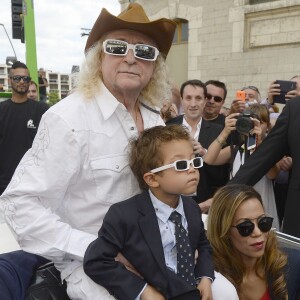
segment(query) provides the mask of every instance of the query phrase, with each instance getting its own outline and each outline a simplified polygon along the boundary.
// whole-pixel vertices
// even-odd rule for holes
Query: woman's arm
[[[230,159],[231,154],[230,147],[228,146],[222,149],[222,148],[226,143],[226,141],[230,133],[235,130],[236,117],[240,114],[238,113],[234,113],[226,117],[225,122],[225,126],[224,128],[218,137],[212,142],[207,150],[207,152],[204,157],[204,161],[208,164],[215,165],[221,165],[227,163]]]

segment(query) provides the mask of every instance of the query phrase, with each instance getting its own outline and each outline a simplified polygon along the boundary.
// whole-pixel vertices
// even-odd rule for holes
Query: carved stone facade
[[[183,19],[189,21],[189,38],[187,43],[173,45],[167,60],[174,80],[179,85],[186,79],[198,78],[204,81],[211,79],[217,79],[225,82],[229,90],[227,102],[230,103],[235,91],[246,85],[255,85],[261,90],[262,98],[266,96],[267,89],[271,81],[278,79],[288,80],[295,75],[300,75],[300,0],[266,0],[259,4],[250,4],[254,1],[246,0],[159,0],[145,0],[135,1],[141,4],[147,12],[151,19],[163,17],[175,19]],[[119,0],[122,10],[126,7],[130,1]]]

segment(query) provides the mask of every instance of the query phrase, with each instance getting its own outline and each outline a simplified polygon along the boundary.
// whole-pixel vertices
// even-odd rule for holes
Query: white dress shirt
[[[192,135],[191,138],[195,140],[196,141],[198,141],[201,127],[202,122],[202,118],[201,118],[197,125],[196,131],[193,137]],[[182,125],[184,125],[188,130],[191,135],[192,129],[192,128],[187,122],[185,118],[183,116],[183,120]]]
[[[102,83],[98,92],[93,99],[86,99],[79,92],[75,92],[49,109],[44,115],[40,123],[38,131],[32,146],[22,159],[8,187],[1,197],[1,206],[7,223],[15,233],[21,248],[26,251],[42,255],[54,261],[56,266],[62,273],[62,279],[66,277],[76,268],[82,265],[83,257],[87,247],[96,237],[104,216],[111,205],[128,198],[140,192],[139,186],[129,166],[127,155],[128,151],[128,140],[138,134],[137,128],[134,121],[123,104],[117,101]],[[164,125],[160,115],[142,104],[140,107],[145,129],[157,125]]]

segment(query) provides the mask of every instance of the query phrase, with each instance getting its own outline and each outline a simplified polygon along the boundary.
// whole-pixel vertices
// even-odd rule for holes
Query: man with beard
[[[41,118],[43,114],[48,108],[47,104],[38,102],[27,98],[27,94],[31,80],[28,68],[24,63],[17,61],[12,65],[9,76],[10,83],[12,90],[12,98],[0,103],[0,188],[0,195],[2,194],[10,181],[19,162],[25,153],[31,146],[36,133]]]

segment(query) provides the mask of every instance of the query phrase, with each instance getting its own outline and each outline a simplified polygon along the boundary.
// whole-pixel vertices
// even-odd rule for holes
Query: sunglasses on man
[[[212,96],[212,95],[208,93],[206,97],[209,101],[210,100],[213,98],[215,102],[219,103],[223,101],[223,98],[219,96]]]
[[[17,75],[13,76],[10,76],[10,79],[15,82],[17,83],[21,81],[22,79],[24,83],[29,83],[31,81],[31,77],[29,76],[24,76]]]
[[[245,221],[235,226],[230,226],[236,228],[241,236],[245,237],[249,236],[253,233],[255,226],[255,225],[252,221],[248,220],[245,220]],[[273,219],[274,218],[265,216],[265,217],[260,218],[257,223],[257,227],[259,228],[261,232],[265,233],[270,231],[272,227],[273,221]]]
[[[178,160],[173,163],[156,168],[150,171],[152,173],[156,173],[170,168],[174,167],[176,171],[185,171],[189,169],[189,168],[191,164],[193,168],[201,168],[203,165],[203,159],[200,157],[196,157],[190,160]]]
[[[159,55],[159,51],[156,47],[145,44],[130,44],[125,41],[118,40],[112,39],[108,39],[103,42],[103,48],[105,53],[107,54],[119,56],[125,56],[127,55],[129,50],[132,49],[133,51],[134,57],[144,60],[149,61],[155,61]]]

